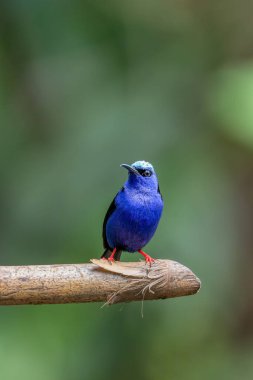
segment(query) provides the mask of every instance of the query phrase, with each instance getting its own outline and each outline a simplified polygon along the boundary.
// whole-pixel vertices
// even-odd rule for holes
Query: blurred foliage
[[[157,233],[147,249],[153,256],[178,260],[193,269],[203,282],[201,292],[193,297],[144,304],[144,319],[141,318],[141,304],[120,305],[101,309],[99,305],[70,305],[2,308],[0,316],[1,331],[0,348],[1,378],[6,380],[23,379],[49,380],[120,379],[210,379],[249,380],[253,375],[252,225],[253,221],[253,29],[251,25],[252,4],[247,1],[166,2],[162,1],[58,1],[0,1],[0,207],[0,235],[1,265],[83,262],[102,254],[101,228],[104,215],[113,196],[123,184],[126,173],[118,167],[123,162],[130,163],[140,159],[151,161],[157,170],[165,203],[165,211]],[[130,260],[134,257],[124,253],[123,260]]]
[[[253,98],[253,64],[249,66],[243,65],[237,67],[229,68],[218,74],[217,85],[214,85],[213,94],[211,91],[211,100],[210,104],[213,109],[213,113],[215,114],[220,125],[227,133],[243,143],[253,145],[253,114],[252,110]]]

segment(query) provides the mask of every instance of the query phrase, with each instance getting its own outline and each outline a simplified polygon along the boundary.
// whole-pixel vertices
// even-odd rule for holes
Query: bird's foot
[[[115,255],[117,250],[118,249],[114,248],[109,258],[108,259],[109,262],[111,263],[115,261],[114,258]]]
[[[141,250],[138,250],[139,253],[143,256],[144,256],[145,260],[145,262],[151,266],[152,263],[156,261],[150,256]]]
[[[155,262],[155,258],[154,260],[151,256],[147,255],[145,258],[146,263],[150,263],[150,266],[152,262],[153,264]]]

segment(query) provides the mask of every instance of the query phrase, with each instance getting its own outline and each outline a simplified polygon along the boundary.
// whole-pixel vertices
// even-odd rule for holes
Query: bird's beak
[[[140,175],[138,171],[133,166],[126,164],[122,164],[119,166],[126,168],[128,171],[133,173],[137,175]]]

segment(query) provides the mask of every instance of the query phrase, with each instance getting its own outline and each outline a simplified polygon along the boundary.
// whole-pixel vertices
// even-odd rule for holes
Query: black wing
[[[105,216],[103,224],[103,230],[102,234],[103,238],[103,245],[105,249],[110,249],[110,248],[107,241],[106,234],[106,225],[109,218],[115,210],[116,209],[115,198],[117,197],[115,197],[109,207]]]
[[[106,234],[106,225],[109,218],[112,215],[116,208],[116,204],[115,201],[118,194],[117,192],[117,194],[110,205],[105,216],[103,224],[103,230],[102,234],[103,238],[103,245],[105,249],[111,249],[115,247],[109,247],[109,245],[107,241]],[[124,191],[124,187],[120,190],[123,191]]]
[[[161,195],[159,184],[158,185],[158,189],[157,190],[160,195],[162,200],[163,200],[162,193]]]

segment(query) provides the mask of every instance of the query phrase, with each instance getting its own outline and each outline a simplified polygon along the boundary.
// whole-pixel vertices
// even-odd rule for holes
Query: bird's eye
[[[151,172],[149,170],[145,170],[142,175],[142,176],[146,177],[150,177],[151,176]]]

